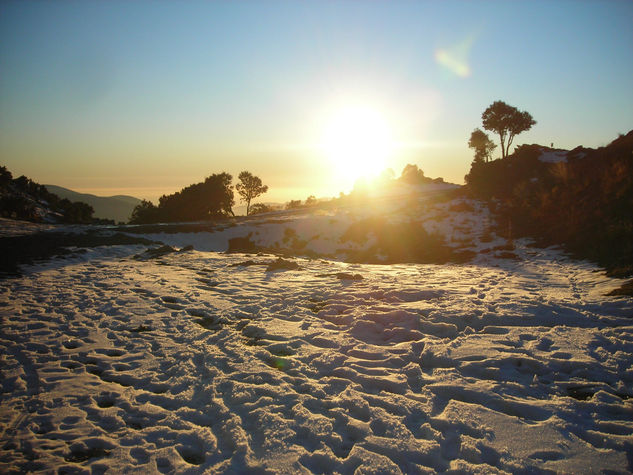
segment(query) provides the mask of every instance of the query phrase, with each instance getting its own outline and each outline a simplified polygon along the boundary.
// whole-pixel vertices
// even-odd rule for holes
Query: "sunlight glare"
[[[326,156],[332,163],[338,177],[350,181],[360,178],[371,178],[376,176],[385,169],[393,151],[394,145],[390,128],[382,115],[375,110],[367,107],[349,107],[338,110],[333,116],[325,129],[322,141],[322,147]]]

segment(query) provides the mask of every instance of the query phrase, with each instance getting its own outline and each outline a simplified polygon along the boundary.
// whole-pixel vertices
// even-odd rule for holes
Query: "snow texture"
[[[79,256],[24,267],[24,276],[0,281],[0,472],[113,473],[542,473],[548,471],[570,473],[626,473],[633,470],[633,302],[627,298],[603,296],[622,282],[605,276],[589,263],[571,260],[555,249],[537,249],[515,242],[516,258],[502,259],[490,251],[463,265],[398,264],[390,265],[352,264],[330,259],[285,258],[298,265],[268,270],[276,255],[223,254],[228,237],[258,230],[262,244],[283,240],[286,225],[311,239],[311,247],[325,254],[336,254],[335,237],[345,229],[341,214],[317,216],[295,215],[280,223],[253,222],[214,233],[154,235],[170,245],[194,244],[197,250],[138,260],[144,246],[114,246],[91,249]],[[486,224],[478,203],[471,203],[472,211],[455,212],[429,222],[440,231],[451,232],[450,242],[467,241],[477,250],[504,241],[497,236],[479,241]],[[456,203],[434,204],[443,213]]]

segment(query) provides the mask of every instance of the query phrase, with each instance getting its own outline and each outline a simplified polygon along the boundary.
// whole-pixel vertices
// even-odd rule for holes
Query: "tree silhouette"
[[[144,224],[153,223],[158,221],[158,208],[154,206],[152,202],[147,200],[142,200],[140,204],[135,207],[132,212],[129,222],[131,224]]]
[[[494,101],[482,114],[483,127],[487,130],[492,131],[499,134],[502,154],[502,158],[506,157],[513,140],[516,135],[531,128],[536,122],[528,112],[522,111],[501,101]]]
[[[286,209],[289,210],[300,208],[302,204],[302,201],[300,200],[292,200],[287,203],[286,204]]]
[[[197,221],[223,218],[233,214],[234,196],[231,182],[233,177],[229,174],[225,172],[218,174],[214,174],[206,178],[204,182],[191,185],[171,195],[164,195],[159,198],[159,205],[155,206],[150,202],[144,200],[134,208],[130,221],[131,224],[143,224],[161,222]]]
[[[255,203],[257,204],[253,204],[250,208],[250,215],[252,215],[271,212],[275,210],[272,206],[264,204],[265,203]]]
[[[250,211],[250,204],[251,200],[268,191],[268,185],[263,185],[261,179],[247,171],[243,171],[237,176],[240,182],[236,184],[236,189],[242,199],[247,205],[246,215],[248,216]]]
[[[415,185],[426,183],[430,183],[432,180],[424,175],[424,172],[415,165],[411,164],[407,164],[403,169],[399,180],[403,182],[408,184]]]
[[[478,159],[484,162],[488,162],[491,158],[492,151],[497,147],[490,139],[487,134],[478,128],[476,128],[471,134],[468,144],[469,148],[475,149],[475,159]]]

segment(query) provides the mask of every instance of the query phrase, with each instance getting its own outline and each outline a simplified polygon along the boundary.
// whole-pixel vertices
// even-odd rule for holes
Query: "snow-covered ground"
[[[263,243],[282,242],[289,225],[309,241],[324,254],[336,254],[338,244],[326,230],[343,214],[300,215],[273,223],[264,219],[214,233],[156,235],[173,246],[193,243],[197,250],[135,260],[145,246],[113,246],[92,249],[81,255],[25,267],[23,276],[0,281],[0,472],[113,473],[399,473],[468,472],[491,473],[562,473],[631,472],[633,461],[633,300],[604,295],[621,284],[586,262],[573,261],[554,249],[535,249],[517,241],[512,258],[503,260],[496,251],[485,252],[467,264],[351,264],[332,259],[290,258],[300,268],[268,270],[277,257],[218,253],[228,238],[259,232]],[[482,238],[488,218],[475,202],[466,212],[463,203],[427,205],[439,212],[427,224],[451,234],[447,241],[480,250],[501,240],[498,236]]]
[[[56,226],[51,224],[37,223],[33,223],[25,221],[14,220],[0,217],[0,237],[8,237],[17,236],[50,230],[55,229]]]

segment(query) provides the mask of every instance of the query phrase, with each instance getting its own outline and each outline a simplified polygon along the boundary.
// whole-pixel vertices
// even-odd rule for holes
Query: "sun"
[[[369,107],[356,106],[338,109],[333,115],[325,128],[321,144],[326,157],[330,160],[338,179],[352,183],[359,178],[369,179],[378,175],[385,169],[394,149],[394,143],[389,125],[383,116],[376,110]]]

